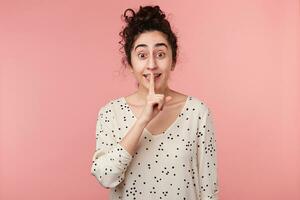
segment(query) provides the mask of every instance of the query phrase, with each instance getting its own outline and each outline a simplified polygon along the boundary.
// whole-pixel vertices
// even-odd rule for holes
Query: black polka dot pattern
[[[153,135],[145,129],[140,138],[140,142],[134,155],[132,156],[119,144],[120,140],[124,137],[129,129],[134,123],[136,118],[123,97],[111,101],[101,108],[98,114],[96,129],[96,148],[100,153],[98,158],[92,162],[91,172],[104,188],[110,188],[110,199],[171,199],[202,200],[211,199],[218,200],[217,160],[215,131],[213,125],[212,116],[210,110],[203,102],[192,96],[189,96],[183,108],[172,125],[162,133],[157,135]]]

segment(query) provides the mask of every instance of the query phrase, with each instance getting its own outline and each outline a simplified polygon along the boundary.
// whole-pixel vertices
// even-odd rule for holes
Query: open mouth
[[[157,73],[159,74],[154,74],[154,80],[157,80],[161,75],[161,73]],[[150,74],[143,74],[144,77],[149,81],[150,81]]]

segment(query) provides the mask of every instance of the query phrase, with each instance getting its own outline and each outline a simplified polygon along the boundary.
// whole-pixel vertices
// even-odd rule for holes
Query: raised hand
[[[150,122],[163,108],[164,104],[172,99],[172,97],[170,96],[165,97],[165,95],[163,94],[156,94],[155,91],[155,84],[154,75],[151,71],[150,75],[150,79],[149,83],[148,94],[146,100],[147,101],[145,105],[144,109],[140,116],[140,118],[146,121],[146,122]]]

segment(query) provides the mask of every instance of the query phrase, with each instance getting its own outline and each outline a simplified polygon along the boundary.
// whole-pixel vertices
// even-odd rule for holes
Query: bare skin
[[[149,122],[145,128],[153,135],[163,134],[161,133],[164,131],[175,121],[177,117],[180,113],[186,101],[187,96],[172,90],[171,91],[168,95],[172,97],[172,100],[164,104],[163,108],[156,117],[155,117]],[[128,105],[129,105],[135,116],[140,116],[143,110],[144,104],[143,104],[137,100],[139,96],[135,93],[131,95],[126,97],[125,98]]]

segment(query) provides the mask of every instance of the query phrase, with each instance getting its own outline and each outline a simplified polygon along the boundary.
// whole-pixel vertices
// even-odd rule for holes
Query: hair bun
[[[162,21],[164,20],[166,16],[165,15],[158,5],[153,7],[149,6],[145,6],[145,7],[140,6],[139,12],[137,13],[135,13],[135,11],[129,8],[130,9],[126,9],[123,16],[126,22],[129,23],[136,23],[140,24],[151,21],[157,22],[157,23]],[[129,12],[132,14],[128,15],[128,13]]]
[[[148,6],[144,7],[140,6],[140,12],[136,15],[137,21],[149,21],[155,19],[159,21],[163,21],[161,20],[165,19],[165,14],[160,10],[159,6],[153,6],[155,7]]]

